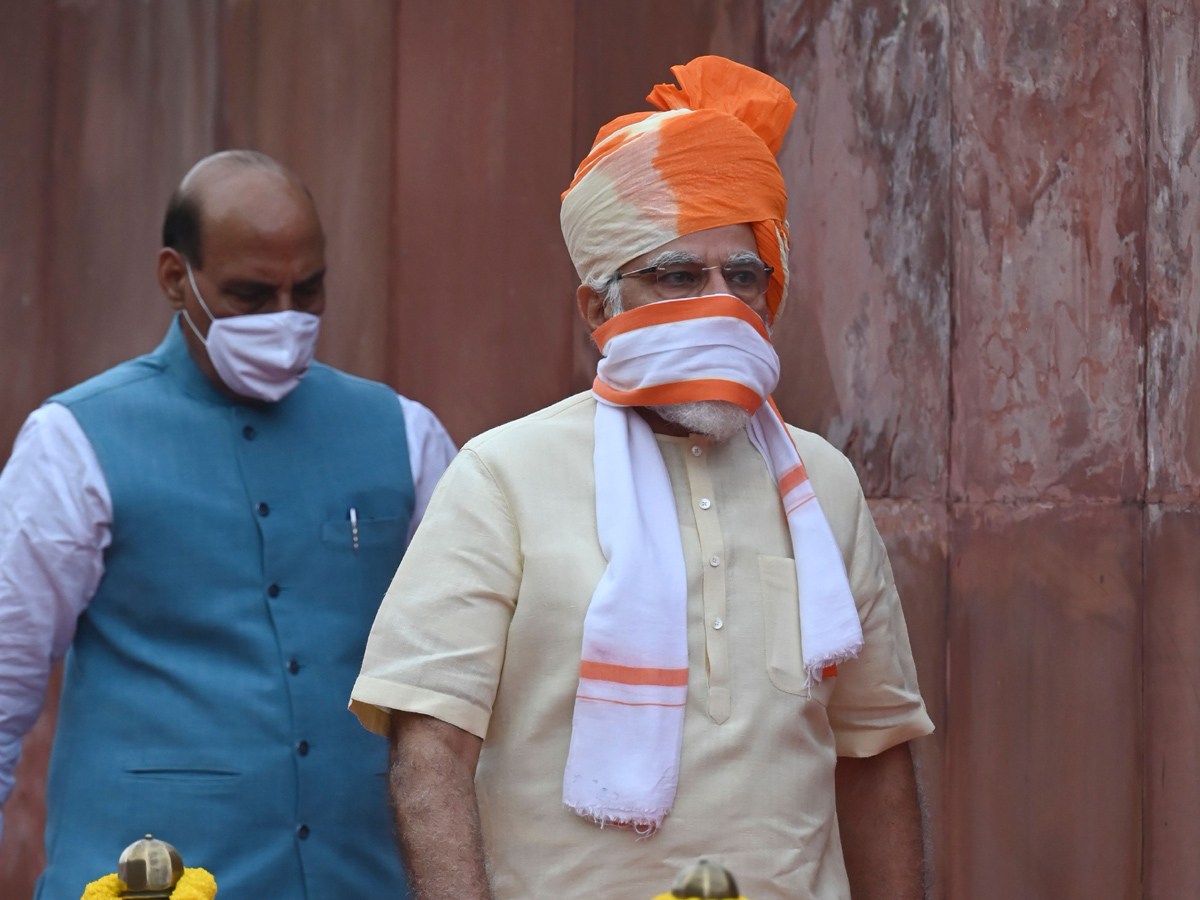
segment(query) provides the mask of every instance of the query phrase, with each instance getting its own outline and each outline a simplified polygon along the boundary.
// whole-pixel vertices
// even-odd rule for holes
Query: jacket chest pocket
[[[403,551],[407,530],[407,521],[398,517],[368,518],[358,516],[353,523],[349,518],[325,522],[322,526],[321,537],[325,544],[351,551],[364,549],[385,547]]]
[[[837,678],[827,677],[807,688],[803,662],[796,563],[790,558],[758,556],[763,613],[765,662],[769,679],[775,687],[787,693],[806,696],[826,706]]]

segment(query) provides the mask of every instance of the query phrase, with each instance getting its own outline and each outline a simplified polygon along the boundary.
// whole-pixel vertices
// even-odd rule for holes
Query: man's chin
[[[701,401],[649,407],[662,419],[685,428],[690,432],[707,435],[718,441],[725,441],[745,428],[751,416],[741,405],[726,401]]]

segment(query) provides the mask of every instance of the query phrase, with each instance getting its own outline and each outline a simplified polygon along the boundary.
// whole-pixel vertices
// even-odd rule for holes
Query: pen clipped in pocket
[[[353,522],[349,514],[345,518],[326,522],[322,524],[321,538],[323,542],[339,547],[344,547],[348,552],[376,547],[403,547],[406,534],[406,522],[398,517],[375,518],[366,517],[356,510]]]

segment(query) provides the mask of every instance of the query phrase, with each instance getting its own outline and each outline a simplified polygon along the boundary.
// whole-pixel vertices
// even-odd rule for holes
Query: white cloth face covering
[[[185,308],[182,316],[205,346],[214,368],[224,384],[239,396],[269,402],[279,401],[294,389],[311,367],[319,334],[320,318],[314,314],[291,310],[273,313],[253,314],[215,318],[199,292],[190,265],[186,263],[189,280],[197,299],[211,320],[207,338],[202,335]]]
[[[722,295],[650,304],[615,317],[594,333],[604,357],[597,369],[594,461],[599,543],[608,562],[585,616],[580,676],[564,780],[564,804],[597,823],[630,825],[642,833],[653,833],[671,809],[677,788],[688,671],[686,631],[687,583],[674,498],[666,467],[651,429],[633,407],[710,400],[736,401],[752,414],[746,430],[778,485],[796,562],[802,657],[809,683],[821,681],[837,664],[858,655],[864,636],[842,556],[784,422],[768,396],[778,381],[778,360],[762,321],[739,299]]]

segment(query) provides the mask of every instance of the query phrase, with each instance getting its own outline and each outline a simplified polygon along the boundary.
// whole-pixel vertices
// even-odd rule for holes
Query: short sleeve
[[[857,658],[838,665],[839,673],[827,708],[838,756],[870,757],[908,740],[931,733],[934,729],[920,694],[905,621],[884,543],[875,525],[864,497],[855,479],[856,494],[855,539],[848,566],[851,589],[857,603],[864,635],[864,647]]]
[[[386,735],[392,709],[432,716],[483,738],[486,733],[503,663],[506,643],[521,578],[520,538],[506,498],[479,455],[466,449],[451,462],[433,494],[423,520],[383,600],[370,634],[360,674],[353,688],[350,707],[367,729]]]

